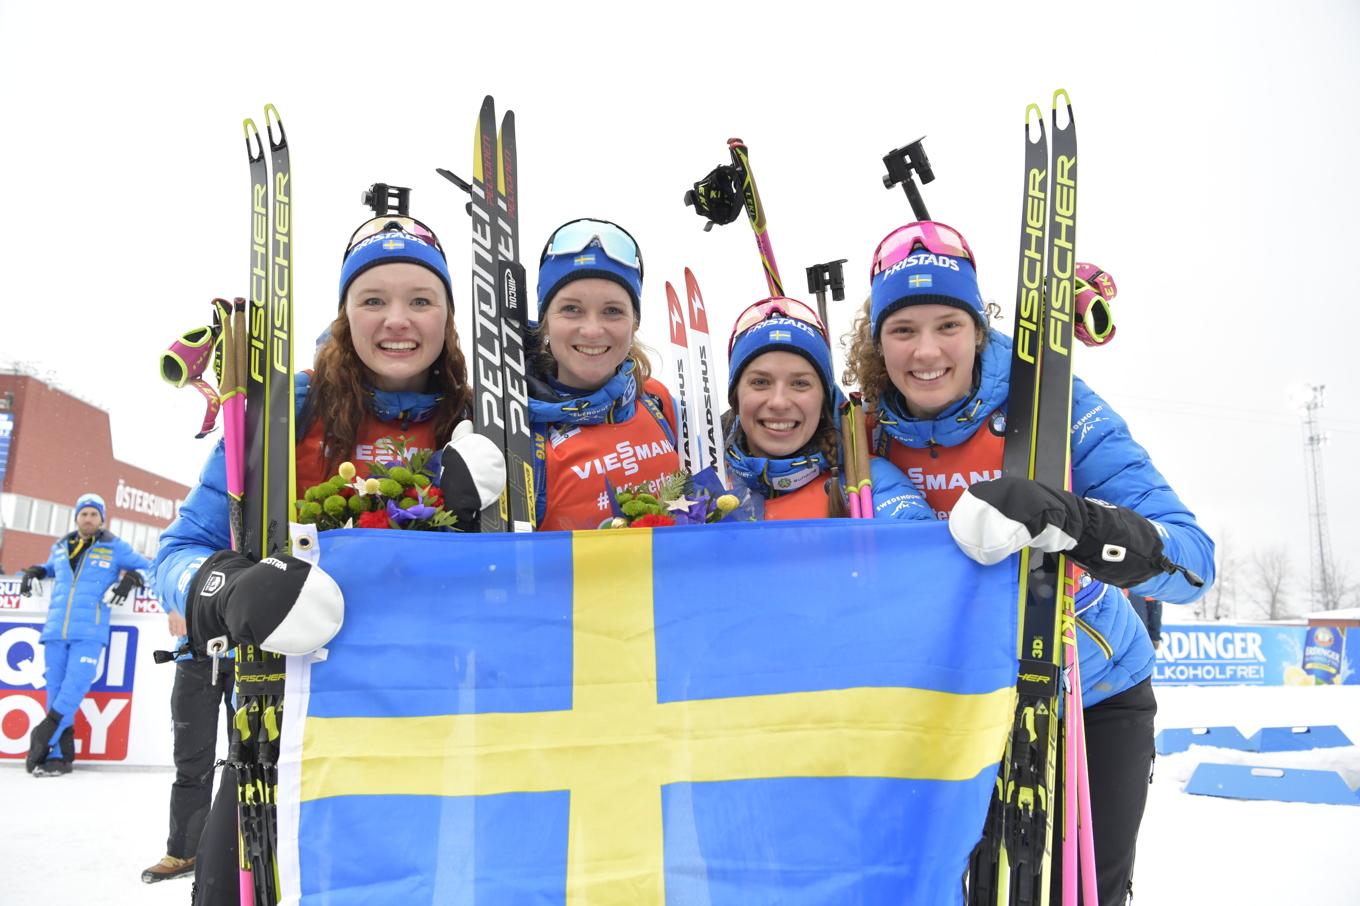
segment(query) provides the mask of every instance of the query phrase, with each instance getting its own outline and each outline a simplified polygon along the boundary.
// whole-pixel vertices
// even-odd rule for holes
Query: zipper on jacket
[[[62,640],[67,640],[71,610],[71,606],[75,590],[77,590],[78,580],[84,565],[88,557],[82,554],[80,563],[73,577],[66,605],[66,611],[63,626]]]
[[[1105,638],[1085,621],[1079,617],[1076,618],[1077,626],[1086,632],[1102,651],[1106,659],[1109,660],[1113,658],[1113,651],[1112,647]]]

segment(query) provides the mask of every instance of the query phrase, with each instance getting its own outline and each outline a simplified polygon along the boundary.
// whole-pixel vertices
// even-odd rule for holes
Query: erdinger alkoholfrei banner
[[[1356,684],[1360,681],[1360,631],[1324,626],[1243,625],[1222,623],[1162,625],[1162,645],[1158,651],[1153,680],[1156,685],[1321,685]]]
[[[811,521],[523,535],[465,536],[366,530],[322,533],[319,560],[346,594],[346,623],[323,661],[290,658],[279,791],[280,870],[286,903],[449,903],[676,904],[958,904],[966,860],[981,830],[1014,707],[1016,565],[982,568],[959,554],[944,525]]]

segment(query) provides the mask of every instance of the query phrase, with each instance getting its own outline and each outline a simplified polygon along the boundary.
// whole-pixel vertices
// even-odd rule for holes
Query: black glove
[[[1027,546],[1049,553],[1065,552],[1095,579],[1125,589],[1158,575],[1182,569],[1166,559],[1158,526],[1128,508],[1078,496],[1033,480],[1006,476],[974,484],[965,491],[950,513],[950,533],[967,556],[984,565],[994,564]],[[1186,576],[1194,583],[1193,573]]]
[[[133,570],[128,570],[123,575],[116,586],[106,590],[103,599],[106,604],[115,605],[124,605],[131,594],[136,590],[144,587],[144,582],[140,574]]]
[[[319,567],[286,555],[277,555],[255,563],[235,551],[217,551],[201,565],[191,587],[186,608],[186,621],[193,650],[206,655],[209,642],[224,636],[228,647],[241,643],[284,655],[307,654],[325,645],[341,628],[344,605],[342,593],[334,579]]]
[[[506,462],[504,453],[489,438],[474,432],[472,421],[466,420],[457,425],[449,442],[441,453],[440,491],[443,497],[443,507],[458,517],[456,528],[466,531],[476,531],[479,526],[478,513],[499,499],[506,483]]]
[[[46,570],[44,566],[38,565],[26,567],[23,571],[20,586],[20,595],[26,597],[31,596],[32,592],[32,584],[35,579],[40,580],[46,578]]]

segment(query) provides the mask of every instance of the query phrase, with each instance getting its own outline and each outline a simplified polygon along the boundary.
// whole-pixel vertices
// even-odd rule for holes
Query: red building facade
[[[106,527],[148,557],[155,555],[160,532],[171,523],[189,487],[113,458],[109,413],[37,378],[21,374],[0,374],[0,566],[10,574],[46,560],[53,541],[74,529],[72,505],[79,494],[90,490],[106,500]]]

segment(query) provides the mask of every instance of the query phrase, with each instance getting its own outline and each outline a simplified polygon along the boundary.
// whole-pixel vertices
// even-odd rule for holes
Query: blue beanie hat
[[[87,492],[79,497],[75,503],[73,516],[78,515],[81,510],[85,508],[94,508],[99,512],[101,521],[106,521],[106,508],[105,503],[101,496],[91,492]]]
[[[343,309],[347,291],[351,283],[364,271],[379,265],[396,262],[413,263],[425,267],[439,277],[448,295],[450,310],[453,306],[453,295],[446,261],[442,252],[433,245],[409,233],[393,229],[378,233],[363,240],[349,250],[343,262],[339,285],[339,302]]]
[[[872,277],[871,288],[871,312],[874,338],[878,339],[884,320],[892,313],[907,306],[921,304],[940,304],[958,308],[971,313],[982,327],[986,327],[985,306],[979,291],[974,265],[968,259],[929,252],[924,247],[917,247],[910,255]]]
[[[839,390],[834,380],[830,349],[827,341],[815,327],[804,321],[775,314],[743,332],[734,342],[729,362],[728,399],[734,401],[734,392],[741,374],[747,365],[761,354],[773,351],[791,352],[802,356],[812,364],[821,378],[826,401],[834,407],[839,397]]]
[[[640,270],[615,260],[607,255],[597,239],[579,252],[575,253],[545,256],[540,265],[538,276],[538,314],[540,322],[548,305],[556,293],[571,281],[587,278],[601,278],[615,282],[627,291],[640,321],[640,299],[642,291],[642,275]]]

